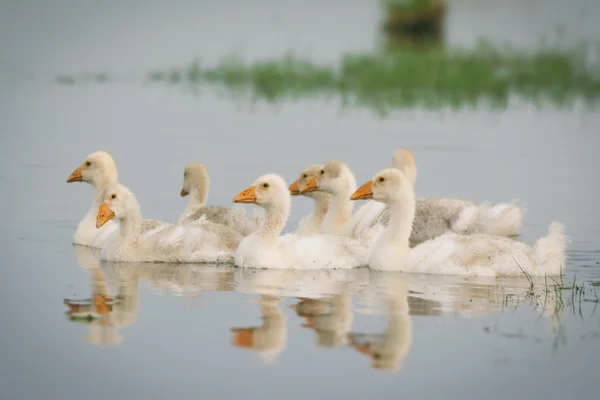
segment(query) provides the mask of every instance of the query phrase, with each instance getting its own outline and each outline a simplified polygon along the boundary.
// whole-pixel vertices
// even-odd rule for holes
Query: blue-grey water
[[[148,70],[183,66],[198,57],[211,63],[233,52],[250,59],[278,56],[290,49],[318,60],[334,62],[345,51],[373,51],[381,11],[374,1],[127,1],[4,1],[0,2],[0,246],[0,399],[326,398],[595,398],[600,360],[600,310],[596,311],[600,286],[600,236],[598,162],[600,114],[584,109],[560,110],[521,105],[500,111],[402,111],[383,119],[366,110],[341,108],[336,99],[318,99],[269,105],[236,102],[207,87],[197,93],[175,86],[143,83]],[[64,183],[88,153],[101,149],[111,152],[119,165],[121,181],[136,193],[144,216],[173,222],[185,206],[179,194],[184,164],[195,160],[207,164],[211,176],[210,204],[226,204],[263,172],[277,172],[291,182],[305,165],[337,158],[348,163],[361,183],[389,164],[392,150],[403,145],[414,150],[419,170],[417,189],[420,196],[449,196],[496,202],[517,199],[528,208],[521,239],[531,244],[555,220],[564,221],[570,240],[564,285],[576,284],[581,290],[543,291],[547,282],[535,281],[535,294],[528,293],[528,282],[522,278],[489,280],[376,273],[366,270],[304,273],[237,270],[226,266],[118,265],[99,263],[93,251],[70,244],[77,223],[92,204],[91,186]],[[569,40],[600,38],[598,1],[497,1],[451,0],[446,41],[467,47],[483,36],[530,48],[559,31]],[[123,77],[123,81],[67,86],[56,84],[56,74],[106,72]],[[95,320],[70,321],[64,299],[98,316]],[[309,199],[295,199],[289,230],[311,209]]]

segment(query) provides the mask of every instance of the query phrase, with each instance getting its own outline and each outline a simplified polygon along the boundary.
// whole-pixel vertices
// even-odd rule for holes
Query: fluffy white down
[[[390,222],[378,239],[371,253],[370,268],[378,270],[413,272],[435,274],[470,275],[487,276],[521,275],[525,272],[533,276],[560,275],[565,264],[566,239],[563,224],[554,221],[550,226],[547,236],[539,239],[533,246],[508,238],[484,234],[460,235],[450,232],[421,244],[411,249],[408,244],[415,212],[414,190],[409,180],[400,171],[391,168],[380,171],[370,183],[373,199],[387,204],[390,209]]]
[[[265,242],[260,234],[256,233],[243,239],[235,255],[235,265],[239,267],[280,269],[331,269],[354,268],[367,265],[369,258],[368,248],[358,241],[350,238],[332,235],[318,234],[310,236],[302,236],[295,234],[288,234],[278,237],[275,243]]]
[[[193,225],[165,224],[153,230],[141,233],[139,225],[140,217],[139,205],[133,194],[125,187],[117,184],[108,186],[105,193],[104,201],[115,214],[115,219],[119,220],[120,234],[112,236],[101,252],[101,259],[109,261],[128,262],[170,262],[203,263],[225,262],[232,261],[234,252],[242,237],[239,233],[227,227],[209,222]],[[116,201],[110,198],[113,194],[117,195]]]
[[[258,231],[243,239],[236,252],[235,263],[238,267],[282,269],[324,269],[353,268],[367,264],[368,258],[368,251],[365,245],[358,241],[351,238],[320,234],[311,236],[301,236],[294,234],[280,235],[289,215],[290,210],[291,196],[285,183],[281,177],[273,174],[268,174],[258,178],[251,187],[242,192],[238,195],[251,190],[255,193],[254,203],[265,209],[265,219]]]
[[[379,243],[373,249],[370,262],[371,269],[386,271],[398,271],[418,273],[474,276],[516,276],[523,275],[523,271],[533,276],[554,276],[561,275],[565,264],[565,253],[566,241],[563,224],[554,221],[550,226],[547,236],[541,238],[532,246],[510,238],[480,234],[465,236],[450,232],[418,245],[405,255],[393,248]]]

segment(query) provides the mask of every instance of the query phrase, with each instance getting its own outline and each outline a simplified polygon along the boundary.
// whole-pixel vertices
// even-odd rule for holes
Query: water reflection
[[[142,281],[154,294],[195,298],[206,292],[239,292],[255,296],[262,322],[253,326],[231,326],[231,343],[234,347],[255,352],[266,363],[272,363],[288,345],[288,324],[314,332],[314,344],[319,348],[344,348],[368,356],[371,367],[377,370],[400,371],[414,341],[419,337],[413,334],[412,318],[416,316],[429,317],[453,316],[461,318],[483,318],[507,311],[512,313],[522,306],[535,311],[536,319],[548,319],[548,329],[554,348],[565,343],[566,335],[560,316],[566,311],[584,318],[593,316],[599,299],[588,293],[585,284],[557,282],[542,278],[500,278],[436,276],[374,271],[368,269],[308,271],[240,269],[229,265],[204,265],[149,263],[98,263],[97,250],[74,245],[77,262],[90,274],[91,296],[86,300],[64,299],[70,321],[88,324],[89,330],[84,341],[102,346],[122,343],[121,330],[134,324],[139,310],[139,288]],[[372,318],[373,314],[386,316],[386,328],[378,332],[368,332],[354,328],[356,318]],[[485,324],[483,332],[511,338],[528,338],[527,334],[504,331],[496,325],[492,326]],[[285,309],[292,309],[296,317],[289,321]],[[286,308],[283,302],[295,301]]]
[[[408,355],[412,342],[412,326],[410,314],[408,282],[405,277],[399,274],[386,272],[372,275],[377,294],[386,305],[387,327],[382,333],[364,333],[352,332],[349,336],[349,341],[352,348],[369,357],[373,368],[394,371],[398,371],[402,360]],[[427,307],[419,307],[420,311],[427,310]]]
[[[263,323],[260,327],[237,328],[232,328],[233,337],[232,341],[233,345],[242,348],[254,350],[265,362],[272,362],[285,347],[287,338],[287,319],[283,313],[280,304],[281,299],[275,296],[265,295],[261,295],[258,302]]]
[[[322,347],[336,348],[346,346],[348,342],[348,334],[351,330],[354,319],[352,308],[352,297],[339,294],[329,298],[314,299],[308,298],[300,298],[298,303],[289,307],[296,312],[297,316],[303,318],[305,322],[300,326],[314,330],[316,337],[316,345]]]
[[[64,303],[70,309],[66,312],[72,321],[87,323],[90,332],[83,339],[93,344],[110,345],[119,344],[123,338],[117,333],[119,329],[130,326],[134,324],[139,305],[138,298],[138,279],[135,268],[130,265],[119,269],[116,284],[115,296],[111,295],[108,287],[107,278],[104,272],[100,267],[98,259],[98,250],[81,246],[74,246],[75,255],[79,264],[89,272],[92,289],[91,299],[80,301],[72,299],[65,299]]]

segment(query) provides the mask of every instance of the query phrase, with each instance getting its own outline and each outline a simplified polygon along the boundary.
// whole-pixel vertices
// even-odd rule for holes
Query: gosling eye
[[[270,185],[268,183],[264,183],[262,186],[265,188],[268,188]]]
[[[303,178],[307,178],[309,176],[307,174],[303,174]]]
[[[111,200],[112,198],[113,200],[117,198],[117,195],[116,194],[112,194],[111,196]]]
[[[323,169],[321,169],[320,173],[322,176],[325,172]]]
[[[379,182],[384,182],[385,180],[385,178],[384,177],[380,177],[379,180]]]
[[[88,167],[91,166],[91,162],[89,161],[88,161],[84,164]]]

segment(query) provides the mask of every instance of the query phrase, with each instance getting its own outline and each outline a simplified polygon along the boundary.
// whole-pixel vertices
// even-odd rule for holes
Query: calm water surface
[[[108,71],[141,76],[156,67],[180,66],[198,56],[213,61],[235,50],[256,58],[279,55],[290,48],[333,62],[345,51],[371,51],[376,41],[377,5],[368,1],[286,3],[264,0],[257,2],[73,2],[0,2],[0,193],[0,253],[0,396],[4,399],[258,398],[267,399],[294,398],[566,398],[598,395],[595,379],[600,363],[600,312],[592,283],[600,281],[600,244],[598,162],[600,114],[583,110],[540,110],[526,105],[503,111],[399,112],[384,120],[364,110],[342,110],[336,100],[285,103],[274,106],[238,104],[209,89],[193,94],[175,86],[145,85],[136,79],[99,85],[57,86],[53,77],[62,72]],[[212,178],[210,204],[225,204],[263,172],[277,172],[291,182],[306,164],[334,159],[347,161],[361,183],[389,164],[392,150],[402,145],[414,149],[419,167],[417,190],[421,196],[454,196],[496,202],[518,199],[528,207],[521,240],[531,243],[556,219],[564,222],[571,240],[564,285],[584,285],[585,293],[569,290],[543,292],[546,282],[535,280],[533,295],[522,278],[492,280],[418,276],[361,270],[312,272],[238,270],[228,266],[163,265],[120,265],[97,262],[95,251],[70,244],[76,225],[90,206],[93,191],[86,184],[65,184],[66,178],[87,154],[99,149],[110,151],[118,162],[122,182],[136,193],[146,217],[173,221],[185,207],[179,194],[184,164],[196,160],[207,164]],[[448,42],[470,45],[481,35],[531,45],[560,26],[581,38],[599,37],[595,1],[474,2],[456,0],[449,16]],[[289,230],[311,209],[310,200],[295,198]],[[71,320],[65,313],[71,308],[100,317],[93,320]]]

